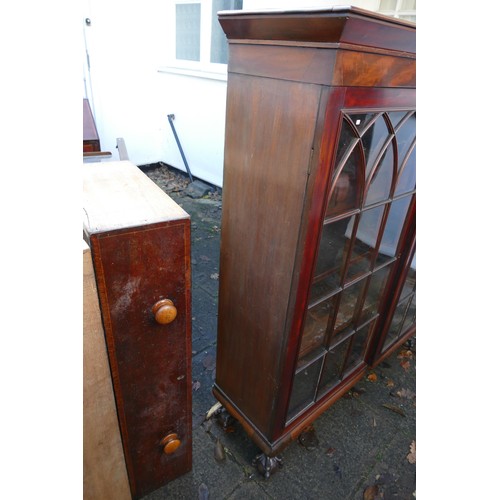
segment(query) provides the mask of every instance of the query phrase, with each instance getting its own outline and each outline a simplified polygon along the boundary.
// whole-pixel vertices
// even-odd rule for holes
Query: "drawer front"
[[[138,498],[160,487],[169,481],[191,469],[191,347],[190,232],[189,219],[166,224],[130,229],[92,236],[91,240],[110,363],[129,478],[134,498]],[[153,306],[163,299],[170,299],[178,312],[174,320],[167,324],[158,323],[153,312]],[[170,434],[169,454],[164,452],[165,444],[161,441]]]

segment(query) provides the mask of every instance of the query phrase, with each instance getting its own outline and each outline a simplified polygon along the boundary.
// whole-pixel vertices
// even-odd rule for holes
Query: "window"
[[[380,0],[380,3],[378,12],[401,19],[416,22],[416,0]]]
[[[161,68],[164,70],[198,75],[224,79],[227,72],[228,48],[227,40],[218,20],[217,12],[224,10],[239,10],[243,8],[243,0],[176,0],[172,3],[171,18],[169,40],[169,47],[168,68]]]

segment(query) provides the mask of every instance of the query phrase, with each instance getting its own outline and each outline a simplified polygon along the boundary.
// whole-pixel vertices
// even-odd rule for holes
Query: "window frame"
[[[214,63],[210,61],[211,55],[212,29],[212,10],[213,0],[176,0],[169,2],[168,17],[169,21],[167,31],[167,54],[165,64],[158,68],[160,72],[179,74],[218,80],[227,80],[227,63]],[[180,59],[176,58],[176,9],[179,4],[200,4],[200,60],[196,61]]]
[[[408,20],[407,16],[415,17],[415,20],[410,22],[416,22],[416,2],[415,5],[415,9],[411,10],[412,9],[402,9],[402,7],[404,0],[396,0],[396,5],[394,9],[381,9],[380,5],[381,1],[379,3],[379,7],[378,12],[385,15],[404,20]]]

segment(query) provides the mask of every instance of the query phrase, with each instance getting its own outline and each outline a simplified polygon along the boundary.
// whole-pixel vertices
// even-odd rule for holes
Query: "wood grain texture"
[[[191,420],[191,312],[189,250],[190,234],[188,220],[180,220],[152,226],[91,235],[91,245],[95,262],[96,273],[120,423],[133,497],[138,498],[158,488],[167,482],[190,470],[192,453]],[[172,300],[178,312],[174,321],[166,325],[157,324],[151,309],[155,303],[166,298]],[[176,432],[183,443],[173,455],[166,455],[160,442],[170,432]]]
[[[88,500],[96,500],[107,499],[126,500],[131,498],[116,408],[100,310],[90,248],[84,242],[83,255],[83,499]]]
[[[292,276],[314,134],[320,91],[318,86],[257,78],[249,78],[230,74],[228,90],[224,184],[231,187],[223,191],[223,211],[222,215],[218,341],[217,359],[223,362],[217,366],[216,381],[264,435],[268,434],[271,421],[270,409],[280,385],[278,373]]]
[[[268,455],[274,455],[363,376],[368,364],[362,356],[351,365],[339,382],[324,392],[316,392],[324,377],[315,378],[297,411],[289,411],[312,278],[335,165],[337,142],[347,140],[341,133],[342,114],[406,110],[415,106],[415,25],[353,8],[340,7],[331,9],[285,12],[227,12],[218,15],[229,40],[228,90],[227,99],[224,178],[216,381],[213,393],[241,423],[252,440]],[[348,357],[351,348],[346,342]]]
[[[345,43],[356,45],[360,47],[373,47],[409,53],[415,53],[416,47],[416,29],[413,23],[397,19],[354,7],[334,7],[330,9],[317,9],[290,11],[286,12],[274,10],[258,12],[241,11],[235,12],[226,11],[219,14],[219,21],[229,41],[234,40],[270,40],[300,42]]]
[[[90,242],[120,427],[132,498],[140,498],[191,469],[192,454],[191,405],[191,302],[190,217],[144,174],[130,162],[113,162],[112,164],[84,165],[84,182],[85,202],[84,232]],[[152,306],[165,299],[170,299],[178,313],[169,324],[160,324],[155,319]],[[177,433],[181,445],[171,454],[165,455],[161,441],[168,433]]]
[[[93,233],[114,230],[122,228],[133,227],[173,220],[190,218],[188,214],[167,195],[135,165],[129,161],[116,161],[84,164],[82,172],[83,182],[83,217],[86,230]]]

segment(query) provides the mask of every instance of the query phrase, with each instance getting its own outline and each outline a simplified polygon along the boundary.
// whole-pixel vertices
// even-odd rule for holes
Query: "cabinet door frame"
[[[302,259],[297,264],[300,270],[296,291],[286,357],[282,371],[282,390],[279,395],[273,435],[273,440],[279,440],[286,433],[295,434],[315,419],[360,379],[368,367],[368,363],[354,370],[336,387],[315,401],[287,422],[287,415],[299,353],[300,343],[306,315],[308,299],[319,246],[319,239],[328,204],[329,187],[334,173],[339,135],[344,114],[355,112],[387,112],[415,109],[415,89],[395,88],[330,87],[323,128],[316,132],[321,135],[317,169],[312,184],[312,199],[309,209],[304,211],[302,234],[305,234],[301,255]],[[389,308],[383,307],[384,311],[375,321],[374,329],[367,352],[374,348],[381,349],[382,335],[377,333],[382,327],[386,333],[390,314],[394,312],[395,304],[391,303]],[[410,210],[414,213],[414,194],[400,236],[399,245],[406,248],[411,224]],[[390,272],[385,289],[386,291],[398,286],[395,282],[402,265],[396,265]],[[401,255],[401,261],[406,259],[407,255]],[[335,137],[335,141],[331,141],[331,137]],[[381,302],[388,299],[383,297]]]

